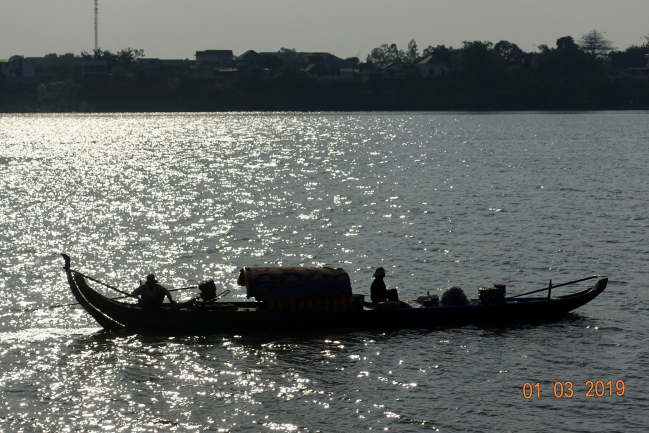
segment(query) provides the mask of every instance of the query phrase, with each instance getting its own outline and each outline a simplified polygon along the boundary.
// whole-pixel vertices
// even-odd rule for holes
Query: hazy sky
[[[341,57],[358,56],[363,60],[371,49],[385,43],[395,43],[403,50],[411,39],[416,39],[420,51],[428,46],[441,44],[458,47],[466,40],[500,41],[507,40],[517,44],[526,51],[532,51],[533,45],[546,44],[553,46],[559,37],[570,35],[576,39],[591,29],[601,30],[620,49],[643,42],[642,37],[649,34],[649,0],[323,0],[99,0],[99,48],[115,51],[126,47],[143,48],[146,57],[193,59],[195,51],[209,49],[230,49],[237,55],[251,49],[258,51],[276,51],[282,47],[293,48],[299,51],[328,51]],[[13,55],[40,56],[51,53],[91,51],[94,47],[93,0],[0,0],[0,59]]]

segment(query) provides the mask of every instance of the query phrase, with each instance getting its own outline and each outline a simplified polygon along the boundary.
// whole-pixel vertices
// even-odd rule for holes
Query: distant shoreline
[[[362,114],[370,113],[374,114],[407,113],[457,113],[461,114],[476,113],[484,114],[493,113],[511,114],[532,113],[564,113],[568,114],[606,112],[636,112],[649,111],[649,106],[645,107],[625,108],[613,108],[571,109],[567,108],[529,109],[450,109],[428,110],[407,109],[381,110],[263,110],[214,110],[210,111],[200,110],[148,110],[144,111],[126,110],[69,111],[25,110],[4,110],[0,109],[0,115],[19,114],[170,114],[174,113],[183,114],[208,114],[215,113],[248,114],[256,113],[261,114],[288,114],[292,113],[307,114],[351,114],[355,113]]]

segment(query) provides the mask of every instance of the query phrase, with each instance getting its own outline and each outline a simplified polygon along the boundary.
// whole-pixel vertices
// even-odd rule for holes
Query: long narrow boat
[[[337,310],[271,310],[264,308],[261,302],[217,302],[207,306],[184,304],[169,305],[154,309],[143,309],[136,305],[110,299],[90,287],[83,275],[71,269],[69,256],[64,255],[66,262],[65,269],[70,288],[78,303],[106,330],[117,331],[125,328],[146,331],[165,331],[202,334],[254,330],[310,328],[327,329],[333,327],[362,328],[388,326],[426,326],[430,325],[512,321],[545,319],[560,316],[578,308],[595,298],[606,288],[608,279],[602,279],[590,288],[571,295],[554,297],[535,297],[508,299],[504,303],[488,304],[473,303],[460,306],[435,306],[416,308],[377,309],[365,306],[359,309]]]

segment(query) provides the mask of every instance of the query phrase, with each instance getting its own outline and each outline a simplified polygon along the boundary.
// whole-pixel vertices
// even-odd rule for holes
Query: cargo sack
[[[352,298],[352,290],[349,276],[345,270],[341,268],[270,267],[247,267],[240,270],[238,284],[247,288],[246,294],[248,298],[254,297],[258,301],[292,301],[329,298]]]

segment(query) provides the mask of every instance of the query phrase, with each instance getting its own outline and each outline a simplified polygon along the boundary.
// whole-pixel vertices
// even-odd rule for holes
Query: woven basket
[[[494,287],[483,287],[479,288],[479,299],[481,304],[499,304],[505,302],[506,292],[506,286],[503,284],[494,284]]]

